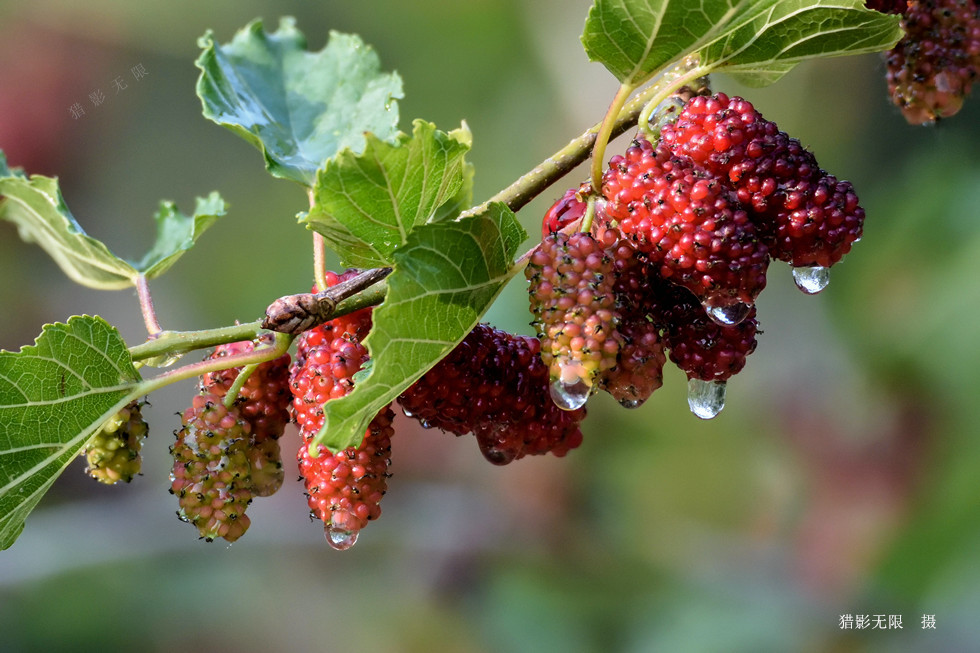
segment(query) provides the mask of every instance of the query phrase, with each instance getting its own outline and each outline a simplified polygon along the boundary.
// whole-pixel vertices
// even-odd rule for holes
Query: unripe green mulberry
[[[615,366],[621,340],[615,330],[619,320],[613,288],[613,260],[590,234],[579,232],[569,235],[558,232],[544,237],[539,247],[532,256],[525,273],[530,283],[529,292],[535,327],[541,343],[541,357],[550,370],[553,397],[559,408],[576,409],[585,403],[599,375]]]
[[[112,485],[120,481],[129,482],[141,471],[141,448],[148,431],[147,425],[141,414],[142,401],[134,400],[106,422],[83,451],[88,464],[85,472],[99,482]]]
[[[177,514],[181,519],[194,524],[202,537],[210,541],[219,536],[233,543],[246,531],[250,523],[245,511],[253,496],[248,453],[251,427],[235,407],[226,408],[218,395],[202,393],[194,397],[192,405],[182,416],[183,427],[176,433],[177,439],[171,450],[174,457],[171,492],[179,497],[180,509]]]

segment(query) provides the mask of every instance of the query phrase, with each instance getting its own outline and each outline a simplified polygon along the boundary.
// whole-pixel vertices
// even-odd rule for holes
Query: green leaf
[[[417,120],[411,137],[400,133],[396,145],[388,144],[368,134],[366,151],[358,155],[349,150],[343,151],[319,171],[314,189],[314,203],[305,219],[309,227],[321,233],[347,266],[372,267],[392,264],[392,252],[405,243],[408,235],[416,226],[450,216],[438,209],[452,199],[454,206],[460,200],[454,195],[464,188],[465,154],[469,149],[469,132],[447,133],[437,130],[433,124]]]
[[[756,85],[770,84],[805,59],[881,51],[892,47],[902,35],[898,18],[866,9],[862,0],[598,0],[589,12],[582,40],[590,59],[602,63],[624,84],[638,86],[671,63],[692,54],[699,56],[699,75],[709,72],[726,72],[735,75],[742,81]]]
[[[162,201],[159,209],[154,217],[157,225],[157,234],[156,241],[151,249],[135,267],[149,279],[158,277],[171,267],[184,253],[193,247],[199,237],[220,217],[225,215],[226,204],[217,192],[213,192],[206,198],[197,198],[194,214],[191,218],[179,212],[172,201]]]
[[[0,151],[0,213],[0,217],[16,224],[22,239],[39,245],[52,257],[70,279],[88,287],[107,290],[133,287],[141,271],[149,278],[157,277],[170,268],[183,253],[190,249],[205,230],[225,213],[225,204],[216,191],[205,199],[198,198],[194,216],[190,218],[179,213],[172,202],[163,201],[155,217],[157,224],[157,241],[140,263],[130,262],[116,255],[102,242],[86,234],[66,206],[57,179],[35,175],[28,180],[20,170],[10,170]]]
[[[268,35],[258,19],[244,28],[227,45],[216,45],[210,30],[198,42],[203,51],[196,63],[201,72],[197,86],[205,117],[232,130],[262,151],[269,171],[272,175],[312,186],[316,170],[328,159],[345,148],[363,152],[365,131],[385,140],[393,138],[397,132],[398,114],[396,98],[403,97],[401,80],[396,73],[380,73],[380,63],[376,53],[356,36],[332,32],[325,48],[317,53],[307,52],[306,38],[296,29],[294,18],[281,18],[278,31]]]
[[[138,386],[140,379],[124,343],[115,329],[99,317],[76,316],[63,323],[46,325],[33,346],[24,347],[17,353],[0,351],[0,550],[10,547],[23,529],[26,518],[55,480],[99,427],[127,403],[139,396]]]
[[[507,282],[520,268],[512,263],[518,248],[526,237],[513,212],[501,203],[495,203],[484,213],[455,222],[439,222],[418,227],[408,236],[406,244],[395,252],[395,270],[387,279],[388,291],[384,303],[373,311],[373,328],[364,342],[371,355],[373,364],[367,377],[358,381],[350,395],[327,402],[321,441],[335,452],[360,443],[370,421],[379,412],[455,347],[478,322]]]
[[[11,173],[4,163],[0,171],[0,217],[16,224],[23,241],[36,243],[44,249],[70,278],[80,284],[97,289],[118,289],[132,286],[138,273],[131,265],[111,252],[102,242],[87,235],[71,214],[65,204],[56,179],[37,175],[32,176],[29,180],[19,172]]]

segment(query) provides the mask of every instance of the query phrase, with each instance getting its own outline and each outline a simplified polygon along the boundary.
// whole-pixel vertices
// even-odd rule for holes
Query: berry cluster
[[[147,425],[141,414],[142,402],[133,401],[121,410],[102,426],[93,438],[82,451],[87,460],[86,474],[102,483],[111,485],[121,481],[130,482],[134,476],[140,473],[142,444],[148,432]]]
[[[346,395],[353,388],[353,376],[368,361],[368,353],[360,341],[370,329],[370,309],[364,309],[330,321],[299,336],[297,360],[290,371],[289,386],[293,396],[292,407],[294,419],[300,430],[303,441],[298,453],[299,472],[305,482],[311,517],[322,520],[328,541],[335,549],[346,549],[354,544],[360,531],[367,523],[381,515],[380,502],[387,489],[393,411],[386,407],[371,421],[361,445],[333,453],[311,443],[322,427],[324,418],[323,405],[329,400]],[[328,274],[328,283],[333,286],[355,272],[344,275]]]
[[[842,259],[862,233],[864,213],[850,183],[838,180],[820,168],[813,155],[742,99],[719,94],[691,98],[673,121],[658,123],[659,140],[652,142],[640,133],[624,154],[612,157],[604,174],[592,224],[584,224],[585,233],[566,234],[573,226],[561,216],[587,216],[588,185],[568,191],[545,216],[542,227],[546,235],[528,263],[529,295],[545,363],[552,365],[552,387],[566,388],[565,370],[571,369],[591,387],[601,387],[626,407],[638,407],[663,383],[663,366],[668,356],[688,376],[690,408],[700,417],[711,418],[723,407],[725,382],[742,369],[757,343],[756,297],[764,288],[771,257],[791,263],[797,283],[806,293],[818,292],[826,285],[828,268]]]
[[[898,106],[910,124],[924,124],[952,116],[959,111],[980,71],[980,4],[974,0],[910,0],[906,3],[896,0],[891,2],[868,0],[867,7],[888,13],[902,14],[901,25],[906,34],[886,56],[888,88],[893,101]]]

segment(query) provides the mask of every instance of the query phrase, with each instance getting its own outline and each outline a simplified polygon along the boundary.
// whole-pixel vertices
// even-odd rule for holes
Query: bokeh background
[[[143,474],[127,487],[102,487],[88,479],[76,460],[32,514],[20,539],[0,556],[0,650],[7,651],[603,651],[980,651],[980,333],[980,96],[938,128],[911,128],[886,100],[883,62],[873,55],[802,65],[769,89],[744,89],[719,76],[713,87],[743,95],[814,151],[825,168],[855,183],[868,214],[864,239],[834,272],[828,290],[810,298],[795,289],[786,264],[774,263],[758,310],[764,333],[744,372],[730,382],[728,406],[717,419],[704,423],[687,412],[684,376],[671,368],[661,389],[641,408],[627,412],[604,395],[591,400],[583,446],[565,458],[524,459],[501,469],[484,462],[472,438],[427,431],[400,417],[384,514],[349,552],[333,552],[308,518],[300,482],[252,505],[249,534],[233,545],[197,541],[195,529],[175,519],[176,500],[167,493],[171,434],[195,387],[188,381],[153,395]],[[293,218],[307,203],[301,187],[266,175],[259,151],[201,117],[195,91],[197,38],[211,27],[221,43],[256,16],[273,29],[281,15],[295,15],[313,50],[324,46],[329,29],[359,33],[405,81],[401,128],[418,116],[451,130],[464,118],[473,130],[477,201],[488,197],[601,118],[617,84],[600,65],[588,62],[578,40],[588,0],[340,1],[176,0],[166,3],[37,1],[0,3],[0,145],[13,165],[59,177],[67,203],[84,228],[123,255],[138,258],[152,241],[152,214],[161,198],[190,209],[194,197],[218,189],[231,205],[229,213],[152,290],[166,329],[214,327],[257,318],[271,299],[310,286],[310,235]],[[72,285],[38,247],[20,242],[13,225],[0,224],[0,346],[11,351],[32,342],[42,324],[82,313],[103,315],[134,345],[145,337],[134,292],[98,292]],[[494,325],[529,334],[523,281],[511,284],[487,317]],[[587,176],[581,169],[519,213],[531,235],[552,200]],[[841,630],[840,616],[901,615],[903,629]],[[288,476],[294,477],[295,431],[283,439]],[[94,107],[88,95],[101,87],[107,100]],[[922,629],[923,615],[934,615],[936,629]],[[68,109],[78,101],[86,114],[74,119]],[[140,64],[148,73],[140,80],[129,73]]]

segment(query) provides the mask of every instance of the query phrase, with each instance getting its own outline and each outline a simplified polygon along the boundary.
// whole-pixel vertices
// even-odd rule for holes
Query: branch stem
[[[275,342],[273,346],[260,348],[251,352],[207,360],[185,366],[162,374],[141,384],[141,394],[148,394],[173,383],[184,380],[201,376],[207,373],[242,366],[246,366],[262,363],[280,356],[287,351],[294,337],[284,334],[275,334]]]
[[[592,153],[592,161],[590,171],[590,178],[593,189],[597,191],[601,189],[605,150],[619,116],[629,97],[635,89],[634,85],[622,84],[617,91],[598,130]]]
[[[144,322],[149,336],[154,337],[162,331],[160,324],[157,318],[147,279],[143,274],[139,274],[136,281],[136,287]]]

